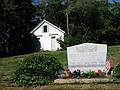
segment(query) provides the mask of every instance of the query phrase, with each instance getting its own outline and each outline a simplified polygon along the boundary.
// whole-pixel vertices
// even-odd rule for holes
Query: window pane
[[[45,25],[44,28],[44,32],[47,32],[47,25]]]

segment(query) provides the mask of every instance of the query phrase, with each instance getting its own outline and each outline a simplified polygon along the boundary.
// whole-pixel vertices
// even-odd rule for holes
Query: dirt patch
[[[96,89],[101,90],[119,90],[120,86],[120,84],[69,84],[67,85],[51,85],[39,87],[38,87],[34,90],[98,90]]]
[[[54,84],[56,85],[51,85],[39,86],[35,88],[29,87],[15,87],[11,86],[11,87],[4,86],[0,86],[0,90],[98,90],[96,89],[101,90],[119,90],[120,88],[120,83],[108,83],[104,84],[100,83],[102,84],[92,83],[90,84],[56,84],[58,85]]]
[[[17,87],[14,83],[8,82],[10,83],[2,82],[4,83],[0,83],[0,90],[92,90],[90,89],[94,90],[98,90],[96,89],[101,90],[119,90],[120,86],[120,82],[110,82],[108,78],[102,78],[104,79],[97,78],[93,78],[95,79],[57,79],[54,81],[56,82],[51,85],[39,86],[35,88],[31,87]]]

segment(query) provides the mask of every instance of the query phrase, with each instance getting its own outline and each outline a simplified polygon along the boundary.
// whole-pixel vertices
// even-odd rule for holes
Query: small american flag
[[[108,73],[110,71],[111,67],[109,60],[107,60],[106,63],[106,72]]]

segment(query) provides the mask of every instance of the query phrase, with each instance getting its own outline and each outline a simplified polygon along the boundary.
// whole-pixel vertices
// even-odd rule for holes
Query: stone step
[[[86,84],[93,83],[103,83],[112,82],[107,78],[102,78],[104,79],[98,78],[95,78],[91,79],[58,79],[54,80],[54,83],[57,84],[76,84],[79,83],[77,84],[82,83],[84,84],[85,82]]]

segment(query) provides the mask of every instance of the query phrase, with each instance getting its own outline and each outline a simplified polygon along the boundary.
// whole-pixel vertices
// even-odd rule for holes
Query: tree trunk
[[[69,36],[69,21],[68,10],[66,13],[67,25],[67,33]]]
[[[67,33],[69,36],[69,0],[67,0],[67,3],[66,14],[67,26]]]

